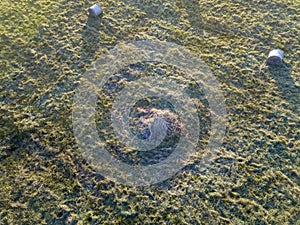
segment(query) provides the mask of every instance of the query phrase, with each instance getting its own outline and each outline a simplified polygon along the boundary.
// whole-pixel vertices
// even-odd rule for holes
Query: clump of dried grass
[[[181,122],[176,114],[168,110],[157,109],[155,108],[146,109],[142,108],[138,108],[137,111],[142,114],[144,115],[139,118],[139,121],[141,125],[141,127],[146,127],[149,129],[150,133],[149,137],[147,139],[151,141],[152,140],[156,140],[161,137],[164,136],[170,137],[171,136],[180,134],[182,129],[182,125]]]

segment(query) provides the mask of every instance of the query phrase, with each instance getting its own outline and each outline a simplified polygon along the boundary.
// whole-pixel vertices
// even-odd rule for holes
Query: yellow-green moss
[[[88,18],[86,9],[95,2],[86,0],[82,1],[31,1],[27,0],[16,2],[5,0],[0,2],[0,195],[0,224],[298,224],[300,215],[299,160],[299,92],[300,78],[299,55],[300,5],[298,1],[289,0],[259,1],[226,0],[186,1],[139,0],[107,1],[100,2],[105,12],[99,18]],[[157,185],[142,188],[130,187],[111,182],[100,175],[80,155],[73,135],[72,118],[72,103],[75,89],[84,73],[98,56],[107,52],[120,42],[129,42],[146,38],[174,42],[184,46],[200,56],[212,69],[224,93],[228,114],[227,130],[220,153],[205,172],[199,172],[201,151],[189,165],[169,180]],[[285,52],[285,66],[273,68],[264,65],[268,52],[274,48],[282,48]],[[98,119],[106,118],[105,110],[111,108],[112,96],[102,93],[102,104],[98,108]],[[109,135],[109,121],[103,120],[98,130],[108,137],[107,145],[118,145],[120,141]],[[149,71],[154,74],[164,70],[174,79],[193,84],[184,77],[161,65]],[[205,140],[198,145],[204,146]],[[209,126],[208,121],[203,127]]]

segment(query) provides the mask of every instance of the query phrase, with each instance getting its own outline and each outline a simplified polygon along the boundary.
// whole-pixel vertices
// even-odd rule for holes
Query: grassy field
[[[300,125],[300,60],[300,2],[296,0],[274,0],[270,1],[250,0],[208,0],[204,1],[188,0],[165,1],[161,0],[126,0],[114,1],[110,0],[99,2],[104,12],[99,18],[88,17],[86,10],[94,1],[39,0],[35,1],[24,0],[17,2],[2,0],[0,4],[0,193],[0,224],[197,224],[300,224]],[[218,154],[204,172],[199,171],[199,158],[171,178],[161,183],[146,187],[131,187],[109,181],[96,171],[82,156],[77,146],[72,127],[72,107],[75,91],[86,71],[99,56],[108,52],[120,43],[146,39],[172,42],[182,46],[199,55],[211,69],[224,94],[228,117],[224,141]],[[270,50],[280,48],[285,51],[284,65],[275,67],[264,64]],[[165,74],[178,73],[162,65],[144,65],[149,73],[157,73],[157,67]],[[99,107],[99,120],[106,118]],[[131,72],[126,69],[117,76],[124,76]],[[105,127],[107,121],[101,121],[98,126]]]

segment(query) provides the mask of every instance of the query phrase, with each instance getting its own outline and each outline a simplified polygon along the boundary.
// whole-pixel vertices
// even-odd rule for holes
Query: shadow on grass
[[[293,78],[291,77],[291,73],[292,69],[291,65],[285,63],[281,66],[269,66],[268,71],[271,76],[276,82],[279,90],[283,99],[285,99],[289,104],[291,108],[295,113],[299,113],[300,97],[300,87],[295,84]]]
[[[235,36],[236,36],[236,34],[237,30],[235,30],[231,27],[224,23],[220,23],[220,22],[213,18],[209,18],[209,20],[200,14],[200,5],[198,0],[182,0],[177,3],[180,7],[185,8],[188,14],[188,19],[192,27],[195,31],[197,33],[198,33],[202,34],[205,30],[213,33],[218,35],[222,35],[222,37],[231,38]]]
[[[81,72],[83,74],[85,71],[86,66],[90,66],[94,59],[94,57],[96,53],[99,49],[99,38],[100,40],[99,33],[101,21],[101,17],[93,17],[89,16],[83,29],[80,33],[81,33],[82,39],[82,44],[80,54],[80,64],[84,64]]]

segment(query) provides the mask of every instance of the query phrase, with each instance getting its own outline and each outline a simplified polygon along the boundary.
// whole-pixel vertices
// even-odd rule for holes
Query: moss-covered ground
[[[109,0],[99,2],[105,12],[98,18],[89,18],[85,10],[95,2],[87,0],[77,1],[56,0],[19,1],[1,0],[0,5],[0,224],[238,224],[300,224],[300,128],[299,124],[300,114],[300,60],[300,2],[296,0],[249,1],[237,0],[176,0],[172,1],[154,0]],[[225,138],[219,153],[205,171],[200,171],[198,158],[165,182],[147,187],[131,187],[109,181],[99,174],[82,156],[75,141],[72,124],[72,107],[75,90],[86,70],[100,55],[106,53],[119,43],[146,39],[156,39],[175,43],[183,46],[200,56],[205,63],[210,66],[224,94],[228,116]],[[285,51],[284,65],[275,67],[264,65],[269,51],[278,47]]]

